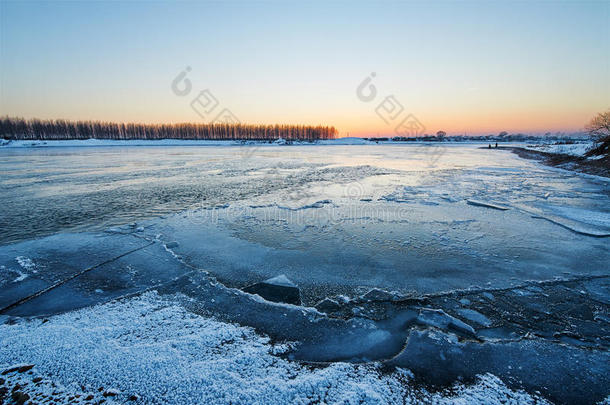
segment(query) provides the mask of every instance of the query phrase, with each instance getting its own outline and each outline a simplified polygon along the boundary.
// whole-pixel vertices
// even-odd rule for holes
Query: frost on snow
[[[11,325],[0,325],[0,371],[20,363],[35,364],[31,378],[37,381],[36,387],[29,386],[28,396],[34,396],[37,389],[77,392],[80,398],[90,392],[107,397],[107,402],[132,400],[143,403],[335,403],[420,403],[425,402],[448,403],[539,403],[544,401],[523,392],[510,390],[497,378],[491,375],[481,376],[473,386],[458,385],[440,393],[431,393],[410,384],[411,373],[401,369],[383,373],[376,363],[364,365],[338,363],[317,367],[310,367],[277,356],[287,349],[288,344],[272,344],[268,338],[257,334],[253,329],[223,322],[190,313],[169,299],[159,297],[154,291],[138,297],[117,301],[51,317],[46,322],[39,319],[23,320]],[[9,385],[22,383],[29,375],[16,373],[4,375]]]

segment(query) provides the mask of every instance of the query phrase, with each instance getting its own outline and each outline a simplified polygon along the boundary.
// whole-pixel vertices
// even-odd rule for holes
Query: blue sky
[[[191,109],[190,102],[201,90],[208,89],[218,100],[220,108],[229,108],[242,122],[332,124],[344,135],[391,134],[393,129],[374,112],[384,97],[392,95],[431,132],[442,129],[452,133],[483,133],[507,131],[538,132],[580,129],[594,113],[610,108],[610,2],[253,2],[1,2],[1,113],[13,116],[146,122],[200,122],[206,120]],[[194,90],[183,98],[172,93],[170,83],[187,65],[192,69],[187,76]],[[373,83],[379,92],[376,100],[366,103],[356,97],[356,88],[372,72],[376,73]]]

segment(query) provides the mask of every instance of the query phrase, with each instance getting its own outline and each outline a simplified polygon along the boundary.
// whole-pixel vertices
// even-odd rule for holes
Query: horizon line
[[[462,136],[469,137],[498,136],[504,132],[508,135],[547,136],[570,135],[585,135],[587,132],[584,127],[577,130],[572,129],[552,130],[543,131],[539,130],[519,131],[500,130],[468,133],[467,131],[448,131],[440,130],[413,135],[406,136],[394,133],[371,132],[367,134],[362,132],[357,132],[353,135],[348,132],[341,131],[335,126],[331,124],[283,123],[261,123],[239,122],[232,123],[222,122],[167,121],[163,122],[127,121],[123,121],[96,119],[41,118],[35,117],[25,118],[22,116],[13,116],[5,115],[0,117],[0,120],[8,119],[11,120],[21,120],[28,123],[35,122],[55,122],[78,123],[125,125],[160,126],[201,125],[201,126],[218,125],[250,126],[277,127],[333,128],[337,132],[335,138],[392,138],[396,137],[413,138],[435,136],[440,132],[445,132],[445,136],[454,137]]]

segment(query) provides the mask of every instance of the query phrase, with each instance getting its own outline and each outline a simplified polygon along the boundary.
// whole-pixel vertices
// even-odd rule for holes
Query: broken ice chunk
[[[481,201],[480,200],[468,199],[467,204],[475,206],[485,207],[494,209],[499,210],[508,210],[511,208],[502,205]]]
[[[462,308],[457,310],[460,315],[468,320],[476,323],[485,327],[491,326],[492,322],[484,315],[476,311],[471,309]]]
[[[327,313],[332,313],[341,310],[341,306],[338,302],[334,300],[329,298],[325,298],[325,299],[321,301],[317,304],[316,303],[315,308],[322,312]]]
[[[380,289],[374,288],[361,297],[366,301],[389,301],[393,300],[397,298],[397,294],[386,291]]]
[[[252,294],[256,294],[269,301],[286,303],[296,305],[301,305],[300,289],[295,284],[284,275],[280,275],[255,284],[254,284],[244,288],[243,291]]]
[[[475,330],[469,325],[454,317],[449,315],[441,309],[430,309],[422,308],[417,318],[418,323],[428,326],[431,326],[445,331],[450,330],[467,335],[475,336]]]

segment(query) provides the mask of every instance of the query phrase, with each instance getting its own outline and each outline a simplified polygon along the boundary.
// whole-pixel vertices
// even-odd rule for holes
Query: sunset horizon
[[[378,6],[359,1],[347,10],[340,3],[274,4],[271,9],[260,3],[157,3],[116,2],[112,12],[102,3],[1,2],[1,114],[13,117],[148,123],[204,123],[213,118],[196,114],[189,105],[200,91],[207,90],[221,108],[228,108],[241,123],[335,125],[341,137],[395,136],[396,122],[384,123],[376,110],[386,97],[393,97],[405,114],[412,114],[430,134],[441,130],[451,134],[484,135],[501,132],[533,134],[581,132],[593,115],[610,107],[610,82],[608,32],[608,2],[564,2],[496,3],[478,1],[457,3],[385,2]],[[171,85],[182,73],[191,86],[189,94],[176,94]],[[374,100],[363,101],[356,93],[365,80],[377,92]],[[231,24],[221,24],[223,14],[232,16]],[[313,30],[308,23],[314,19],[320,28]]]
[[[585,120],[580,128],[572,129],[565,129],[561,128],[551,129],[527,130],[507,130],[503,127],[496,128],[488,130],[474,131],[462,130],[464,131],[454,131],[446,130],[447,127],[429,128],[425,126],[421,133],[405,135],[406,137],[431,136],[436,135],[439,131],[444,133],[448,136],[469,136],[480,137],[505,133],[512,135],[544,136],[569,135],[586,135],[587,132],[586,125],[595,114],[591,114]],[[392,129],[384,131],[375,129],[352,132],[348,132],[336,127],[333,123],[303,122],[240,122],[239,125],[250,126],[311,126],[334,127],[338,130],[335,138],[345,138],[350,137],[363,138],[388,137],[390,138],[400,136]],[[101,119],[68,119],[61,117],[52,117],[48,118],[16,116],[5,116],[0,118],[19,119],[23,119],[27,121],[51,121],[84,122],[109,123],[121,125],[150,125],[155,126],[170,125],[206,125],[210,123],[195,120],[189,121],[117,121]]]

